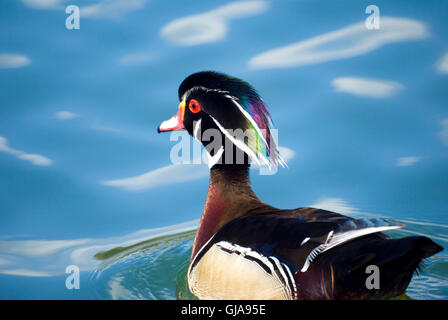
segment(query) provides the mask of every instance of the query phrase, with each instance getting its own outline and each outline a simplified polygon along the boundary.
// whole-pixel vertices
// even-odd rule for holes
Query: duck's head
[[[180,102],[177,114],[168,120],[162,122],[158,128],[158,132],[162,132],[185,129],[191,135],[203,144],[212,158],[211,166],[218,164],[225,165],[246,162],[250,159],[261,165],[266,165],[270,167],[276,167],[278,163],[284,164],[273,138],[272,123],[269,113],[265,104],[253,87],[243,80],[220,73],[211,71],[194,73],[189,76],[181,83],[178,93]],[[239,152],[243,157],[236,157]]]

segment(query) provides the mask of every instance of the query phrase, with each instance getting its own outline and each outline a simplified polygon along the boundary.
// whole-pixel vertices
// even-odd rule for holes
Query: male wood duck
[[[392,239],[381,232],[401,228],[405,225],[382,219],[355,219],[334,212],[313,208],[301,208],[289,210],[278,209],[263,202],[252,191],[249,180],[249,168],[251,161],[272,168],[284,164],[272,135],[272,122],[265,103],[251,85],[240,79],[216,72],[208,71],[193,74],[187,77],[178,88],[180,104],[177,114],[159,126],[159,132],[185,129],[203,144],[210,155],[210,181],[206,200],[193,246],[188,275],[189,288],[199,299],[385,299],[403,295],[414,273],[425,259],[442,250],[440,246],[425,236],[414,236]],[[378,267],[379,287],[368,286],[369,266]],[[234,134],[239,128],[245,135]]]

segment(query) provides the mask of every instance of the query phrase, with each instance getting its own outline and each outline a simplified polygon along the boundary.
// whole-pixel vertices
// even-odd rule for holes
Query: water
[[[3,287],[1,298],[38,299],[62,298],[67,299],[195,299],[187,287],[187,273],[197,220],[175,226],[141,231],[120,238],[96,240],[90,239],[82,244],[75,244],[53,253],[51,259],[56,265],[50,265],[43,263],[36,265],[39,259],[33,258],[29,261],[35,268],[52,269],[56,271],[71,263],[82,267],[80,290],[66,290],[64,276],[44,272],[23,276],[0,276]],[[446,299],[448,292],[448,255],[443,251],[425,262],[424,270],[414,277],[406,293],[408,299]],[[448,240],[447,226],[420,221],[407,221],[407,228],[387,233],[394,238],[415,234],[431,236],[440,244],[446,247]],[[55,243],[42,243],[40,247],[42,251],[48,251],[55,247]],[[24,244],[10,243],[10,249],[15,246],[25,248]],[[23,269],[21,273],[26,274],[28,269]],[[43,279],[35,282],[34,278]],[[363,214],[355,215],[361,218]]]
[[[208,186],[207,165],[172,165],[169,152],[175,143],[166,135],[156,134],[157,125],[177,112],[177,87],[191,72],[213,69],[241,77],[255,86],[268,104],[288,166],[271,176],[259,175],[257,168],[251,171],[253,189],[262,200],[280,208],[314,206],[357,217],[385,217],[405,222],[407,228],[389,233],[394,237],[416,234],[428,236],[444,247],[448,247],[448,139],[446,35],[448,31],[448,5],[442,1],[377,1],[383,23],[380,30],[367,31],[362,28],[368,1],[308,1],[258,2],[249,7],[225,7],[222,1],[196,1],[194,5],[179,1],[129,1],[129,5],[113,6],[114,1],[102,1],[101,7],[88,7],[98,2],[78,1],[81,11],[81,29],[66,30],[65,1],[1,1],[0,6],[0,299],[193,299],[186,285],[186,275],[193,240]],[[448,299],[448,259],[446,249],[427,261],[424,270],[413,279],[406,294],[412,299]],[[256,58],[271,50],[323,35],[337,30],[346,36],[313,49],[310,61],[305,51],[294,64],[287,54],[276,60],[291,64],[281,67],[264,68],[273,60]],[[200,20],[212,25],[170,33],[165,27],[174,20],[197,13],[206,13]],[[81,269],[80,290],[67,290],[65,283],[69,264]],[[388,43],[375,37],[382,32],[390,32],[391,21],[399,25]],[[355,49],[360,40],[375,45],[363,50]],[[198,45],[198,30],[206,31],[206,41]],[[347,33],[347,25],[362,24],[354,34]],[[360,85],[362,78],[376,81]]]

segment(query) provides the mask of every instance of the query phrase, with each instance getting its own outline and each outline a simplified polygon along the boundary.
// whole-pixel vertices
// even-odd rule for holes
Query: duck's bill
[[[181,102],[179,106],[179,110],[178,113],[168,120],[164,121],[160,124],[158,128],[158,132],[164,132],[178,130],[184,129],[183,120],[185,107],[185,103]]]

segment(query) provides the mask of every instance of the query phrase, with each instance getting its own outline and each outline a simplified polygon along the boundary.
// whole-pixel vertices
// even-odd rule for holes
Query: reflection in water
[[[67,265],[76,264],[88,273],[84,285],[91,292],[81,298],[110,299],[195,299],[187,287],[187,273],[197,221],[193,221],[163,228],[143,230],[119,238],[99,239],[82,239],[67,241],[0,241],[0,273],[31,277],[52,277],[63,273]],[[448,295],[448,256],[444,250],[443,252],[427,260],[423,272],[414,277],[406,294],[412,299],[446,299]],[[405,229],[391,231],[387,233],[393,237],[400,237],[412,234],[425,235],[431,237],[444,247],[448,246],[448,226],[434,221],[405,219],[407,225]],[[336,206],[347,211],[356,212],[355,217],[360,218],[375,215],[362,213],[342,199],[325,199],[321,201],[327,209]]]
[[[107,252],[101,252],[99,256],[108,256],[105,262],[99,267],[101,271],[96,275],[98,294],[104,298],[121,299],[190,299],[194,298],[188,290],[187,281],[187,272],[195,230],[160,237],[143,242],[127,248],[115,248]]]
[[[194,299],[188,288],[187,281],[187,272],[194,235],[194,231],[175,235],[157,240],[155,244],[151,241],[138,249],[127,252],[128,256],[118,255],[122,258],[111,258],[113,262],[109,261],[108,267],[102,271],[98,279],[99,287],[107,288],[108,292],[103,292],[105,298],[132,299]],[[448,283],[446,276],[448,269],[448,256],[443,252],[426,262],[423,272],[415,276],[406,294],[412,299],[446,299],[448,292]],[[392,237],[404,237],[409,232],[414,232],[415,226],[411,226],[411,230],[389,232]],[[117,295],[117,288],[112,288],[111,283],[116,283],[120,278],[120,295]],[[446,240],[441,244],[446,246]],[[446,229],[447,225],[440,227]]]
[[[98,268],[99,264],[103,268],[107,267],[107,261],[111,261],[111,257],[119,259],[138,249],[142,246],[157,246],[162,242],[166,240],[165,236],[177,234],[196,229],[198,221],[192,221],[166,227],[140,230],[124,236],[99,239],[52,240],[46,240],[0,241],[0,274],[11,274],[21,276],[54,276],[64,274],[66,266],[71,265],[76,265],[83,271],[90,271]]]

